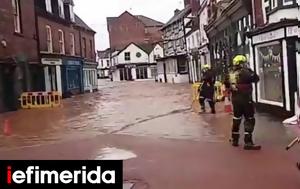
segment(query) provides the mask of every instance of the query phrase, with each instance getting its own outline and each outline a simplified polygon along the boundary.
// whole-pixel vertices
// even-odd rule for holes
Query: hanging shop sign
[[[253,44],[263,43],[266,42],[274,40],[280,39],[285,37],[285,33],[284,28],[280,28],[282,29],[279,29],[265,33],[255,36],[253,36]]]

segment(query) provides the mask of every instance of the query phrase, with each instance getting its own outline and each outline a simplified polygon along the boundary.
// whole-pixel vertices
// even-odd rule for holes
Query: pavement
[[[186,84],[179,84],[175,85],[156,83],[152,81],[142,82],[116,82],[102,81],[97,93],[80,95],[69,99],[65,99],[63,108],[36,110],[23,110],[0,115],[1,124],[6,118],[12,122],[12,136],[6,136],[0,132],[0,159],[124,159],[124,188],[143,189],[149,188],[160,189],[184,189],[205,188],[214,189],[221,188],[225,189],[229,188],[262,189],[266,188],[279,189],[284,188],[295,189],[300,187],[300,174],[295,165],[299,158],[299,148],[296,147],[288,152],[284,150],[286,146],[295,135],[280,123],[283,121],[268,114],[257,114],[257,125],[255,131],[255,141],[263,146],[263,150],[256,152],[243,151],[242,147],[236,148],[231,147],[228,141],[231,127],[231,115],[223,111],[223,104],[219,102],[216,115],[198,113],[198,103],[191,103],[191,86]]]

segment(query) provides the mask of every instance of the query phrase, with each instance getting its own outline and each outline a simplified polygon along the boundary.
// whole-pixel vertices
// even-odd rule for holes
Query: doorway
[[[168,82],[167,79],[166,67],[166,63],[163,63],[164,75],[164,79],[166,84]]]
[[[1,73],[1,84],[3,87],[3,99],[4,111],[16,111],[17,109],[17,104],[14,86],[15,86],[14,76],[15,68],[16,67],[7,66],[3,66],[0,73]]]

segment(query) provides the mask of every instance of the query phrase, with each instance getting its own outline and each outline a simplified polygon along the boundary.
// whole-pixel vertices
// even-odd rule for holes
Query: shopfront
[[[63,97],[68,97],[72,95],[77,94],[83,93],[83,73],[82,60],[80,59],[63,59],[63,63],[61,73],[62,71],[62,89]]]
[[[97,63],[89,62],[85,62],[83,68],[83,73],[84,87],[84,91],[96,91],[97,89],[98,82],[97,81]]]
[[[61,75],[61,71],[62,59],[58,58],[42,58],[42,60],[41,61],[44,66],[44,72],[45,84],[45,88],[47,92],[53,91],[57,91],[61,93],[62,93],[62,86]]]
[[[297,80],[296,47],[296,42],[298,39],[298,34],[293,29],[294,26],[278,26],[277,28],[266,32],[262,31],[252,36],[251,60],[250,63],[252,67],[260,77],[260,81],[257,85],[254,94],[255,101],[258,103],[258,108],[270,112],[278,113],[280,115],[289,115],[294,113],[294,107],[295,101],[294,97],[297,90]]]

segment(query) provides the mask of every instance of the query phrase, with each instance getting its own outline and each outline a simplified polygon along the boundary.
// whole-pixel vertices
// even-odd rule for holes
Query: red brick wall
[[[71,43],[71,39],[70,34],[73,33],[75,37],[75,52],[76,56],[81,56],[80,53],[80,46],[79,31],[76,29],[67,25],[62,24],[58,23],[46,18],[39,16],[38,19],[39,40],[40,44],[40,51],[44,52],[47,51],[46,28],[47,25],[51,27],[52,34],[53,52],[58,54],[59,52],[59,35],[58,31],[61,30],[64,32],[65,50],[65,54],[67,55],[71,55],[71,47],[70,49]]]
[[[119,18],[114,20],[112,23],[108,23],[109,34],[110,40],[110,46],[112,49],[117,48],[122,48],[129,44],[130,42],[141,43],[145,42],[145,28],[143,24],[137,18],[126,12],[119,17]]]
[[[94,37],[94,33],[87,31],[81,31],[81,35],[82,49],[82,57],[86,58],[87,61],[96,62],[95,44]],[[83,42],[84,42],[83,38],[87,39],[86,40],[86,49],[87,47],[86,51],[87,53],[85,57],[84,56],[83,49],[84,51],[83,46]],[[92,42],[92,46],[91,47],[90,42]]]
[[[0,7],[0,42],[3,38],[7,43],[7,47],[3,48],[0,44],[0,59],[3,58],[14,57],[20,54],[24,54],[28,58],[29,62],[38,62],[37,42],[36,37],[34,5],[34,0],[21,0],[20,6],[21,10],[21,25],[22,31],[20,35],[15,34],[12,5],[11,0],[1,0]]]

